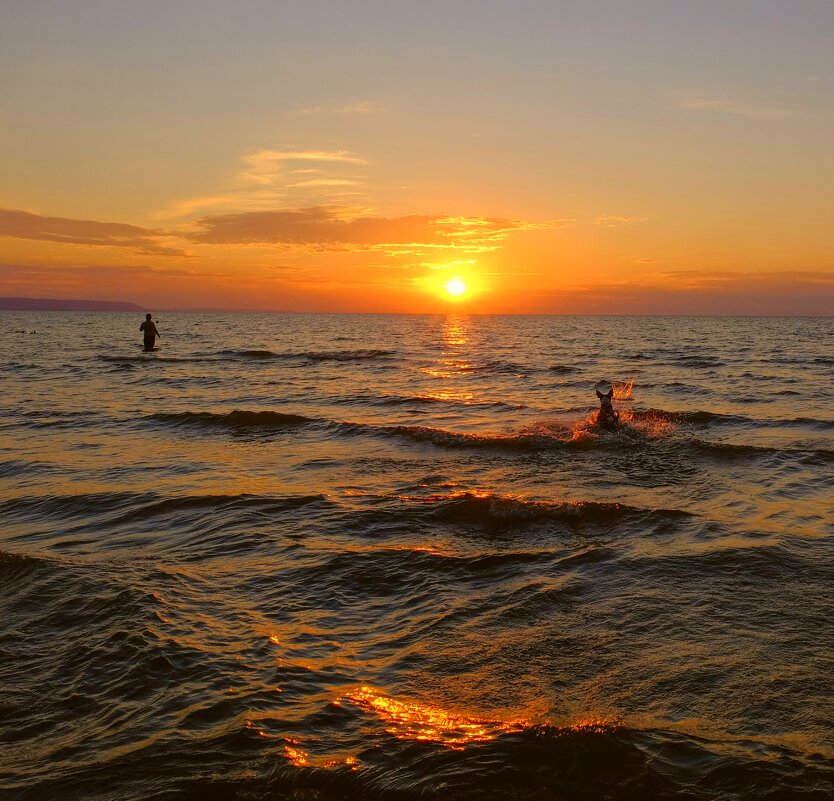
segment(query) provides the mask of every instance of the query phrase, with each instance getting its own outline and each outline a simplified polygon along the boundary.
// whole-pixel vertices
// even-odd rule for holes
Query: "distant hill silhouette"
[[[45,311],[129,311],[133,312],[144,310],[139,305],[127,302],[74,299],[73,300],[13,297],[0,297],[0,310]]]

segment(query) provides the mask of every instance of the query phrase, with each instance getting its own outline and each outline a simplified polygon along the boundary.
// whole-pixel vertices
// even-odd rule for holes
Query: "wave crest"
[[[234,429],[238,430],[255,429],[278,429],[290,427],[299,427],[318,422],[314,419],[302,415],[270,411],[235,410],[228,413],[194,412],[166,413],[156,413],[149,416],[151,420],[178,426],[190,426],[213,429]]]
[[[400,505],[407,504],[407,513],[412,516],[415,507],[424,506],[431,517],[446,522],[466,522],[486,524],[522,522],[544,522],[549,521],[573,524],[611,524],[627,518],[659,517],[665,519],[678,519],[691,517],[691,513],[676,509],[645,509],[614,502],[586,501],[560,501],[528,499],[523,497],[475,490],[463,490],[450,493],[438,493],[427,495],[383,495],[360,492],[348,492],[349,497],[366,497],[382,502],[392,502]]]
[[[223,351],[221,355],[244,359],[260,360],[281,359],[301,359],[311,361],[347,361],[376,359],[388,357],[395,355],[397,351],[386,349],[362,349],[323,351],[286,352],[275,352],[267,350],[248,349],[250,350],[239,350]]]

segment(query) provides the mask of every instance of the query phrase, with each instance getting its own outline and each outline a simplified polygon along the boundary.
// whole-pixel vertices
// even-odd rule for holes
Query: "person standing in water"
[[[155,324],[152,320],[152,315],[148,313],[144,322],[140,325],[140,329],[144,334],[144,351],[153,351],[156,337],[160,335]]]

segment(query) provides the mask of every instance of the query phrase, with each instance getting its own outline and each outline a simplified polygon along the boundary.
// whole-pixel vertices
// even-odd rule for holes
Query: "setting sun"
[[[467,291],[467,287],[464,281],[460,278],[451,278],[445,285],[446,292],[451,295],[457,297],[461,296]]]

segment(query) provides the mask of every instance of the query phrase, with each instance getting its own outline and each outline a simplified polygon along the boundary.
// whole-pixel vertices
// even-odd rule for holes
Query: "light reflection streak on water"
[[[433,378],[450,379],[471,373],[476,369],[475,363],[460,353],[458,350],[469,343],[468,331],[465,325],[465,318],[455,317],[449,317],[444,321],[441,334],[445,351],[437,364],[421,368],[422,372]],[[446,393],[440,392],[441,397]]]
[[[467,744],[494,740],[499,734],[521,731],[529,725],[523,721],[507,722],[483,719],[456,714],[435,706],[413,702],[400,701],[385,695],[367,686],[362,686],[339,697],[334,704],[350,703],[365,711],[372,712],[389,727],[385,731],[399,739],[434,742],[458,749]]]
[[[308,752],[300,748],[296,740],[288,740],[284,746],[283,752],[288,761],[296,767],[305,767],[310,764],[310,760]]]
[[[534,729],[548,730],[558,736],[573,733],[608,733],[620,727],[623,722],[618,718],[587,717],[565,726],[553,727],[548,724],[535,724],[525,719],[503,720],[484,718],[456,713],[435,705],[394,699],[369,686],[361,686],[339,697],[333,704],[352,704],[367,712],[372,712],[387,726],[386,731],[400,740],[412,740],[437,743],[455,750],[462,750],[466,745],[491,741],[502,735]]]
[[[419,396],[421,397],[439,401],[447,401],[466,402],[474,399],[474,393],[470,392],[438,391]]]
[[[368,686],[360,686],[341,695],[332,702],[334,706],[352,705],[364,712],[372,713],[386,725],[386,732],[399,740],[427,742],[443,746],[455,751],[461,751],[468,745],[493,741],[502,735],[518,733],[535,729],[557,736],[572,734],[607,734],[623,725],[619,718],[587,717],[568,725],[556,727],[546,724],[537,724],[521,719],[506,721],[456,713],[432,704],[398,700]],[[282,754],[294,767],[303,768],[316,765],[324,768],[347,767],[352,770],[358,770],[360,762],[356,756],[350,755],[337,759],[313,759],[296,738],[286,738]]]
[[[334,769],[332,768],[346,767],[352,771],[358,770],[360,764],[358,758],[352,754],[341,758],[314,759],[309,752],[302,748],[297,740],[290,738],[285,742],[282,753],[286,760],[296,768],[316,767]]]
[[[464,318],[454,317],[448,317],[445,322],[443,330],[443,338],[444,342],[447,347],[458,347],[467,344],[468,340],[468,333],[464,324]]]

